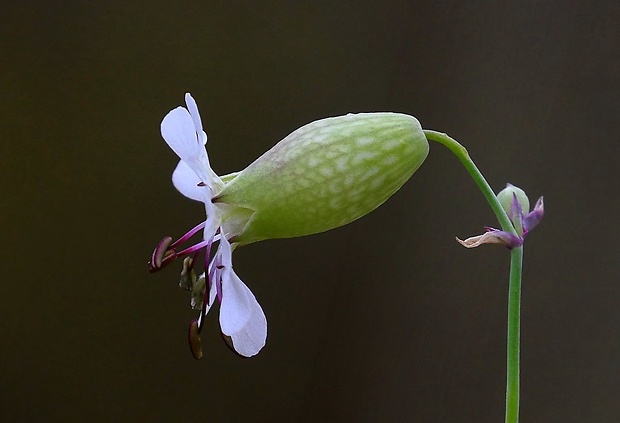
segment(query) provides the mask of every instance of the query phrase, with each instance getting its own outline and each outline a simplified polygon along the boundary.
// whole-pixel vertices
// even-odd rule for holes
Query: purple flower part
[[[542,219],[544,215],[544,206],[543,197],[541,196],[538,200],[533,210],[529,213],[525,215],[523,219],[523,223],[524,233],[528,232],[538,225],[538,224]]]
[[[484,244],[491,244],[502,245],[510,249],[522,245],[523,240],[517,236],[508,232],[490,228],[487,228],[487,230],[484,234],[468,238],[464,240],[456,239],[460,244],[467,248],[474,248]]]
[[[205,227],[206,221],[204,221],[197,225],[193,228],[188,231],[187,233],[177,240],[170,244],[169,248],[174,248],[190,239],[192,236]]]
[[[518,221],[522,221],[523,217],[523,208],[521,203],[517,197],[516,193],[513,193],[513,198],[511,202],[510,217],[509,215],[510,218],[513,222]]]
[[[195,233],[209,224],[209,227],[204,230],[214,233],[218,229],[213,227],[208,218],[206,221],[197,225],[179,239],[173,242],[171,237],[167,236],[162,239],[157,245],[152,254],[151,259],[148,263],[149,269],[151,273],[158,271],[165,267],[179,257],[184,257],[206,248],[209,249],[215,235],[196,244],[179,251],[175,250],[177,246],[191,238]]]
[[[153,273],[159,270],[164,267],[176,257],[174,249],[168,249],[172,242],[172,237],[166,236],[158,243],[151,256],[151,259],[148,263],[150,272]]]

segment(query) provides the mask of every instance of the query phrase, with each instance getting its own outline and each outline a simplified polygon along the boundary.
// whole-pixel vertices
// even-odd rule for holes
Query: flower
[[[207,219],[192,229],[177,241],[171,244],[171,237],[166,237],[157,245],[150,262],[151,271],[159,270],[175,258],[191,254],[194,258],[186,257],[179,286],[191,292],[191,303],[193,308],[201,310],[200,317],[190,325],[190,345],[195,358],[202,357],[202,351],[196,347],[198,335],[202,329],[205,316],[216,299],[220,304],[219,320],[222,334],[230,340],[230,345],[238,354],[247,357],[257,354],[266,342],[267,328],[266,319],[261,307],[252,293],[232,269],[232,252],[234,248],[229,242],[230,232],[235,230],[232,225],[225,224],[222,212],[216,208],[212,200],[215,194],[220,192],[224,184],[211,168],[205,147],[207,136],[203,130],[200,116],[195,102],[189,93],[185,97],[187,108],[178,107],[167,114],[161,123],[161,132],[164,139],[170,147],[181,159],[172,176],[174,186],[185,196],[204,203]],[[202,228],[203,238],[202,242],[178,252],[174,248],[186,241]],[[194,271],[194,260],[203,251],[206,265],[205,271],[197,278]],[[214,242],[219,240],[219,245],[215,254],[211,258],[211,248]]]
[[[394,113],[360,113],[315,121],[293,132],[242,171],[220,177],[212,170],[206,150],[207,136],[204,131],[196,103],[190,94],[185,94],[186,107],[177,107],[166,115],[161,124],[161,135],[180,160],[172,175],[173,185],[186,197],[204,203],[207,218],[176,241],[168,236],[163,238],[153,252],[149,264],[151,272],[158,271],[179,257],[185,257],[179,286],[190,292],[190,305],[201,312],[189,325],[189,347],[196,360],[202,356],[200,337],[206,315],[215,303],[219,303],[219,319],[222,336],[228,345],[241,356],[250,357],[258,353],[266,343],[267,323],[261,307],[253,294],[233,270],[232,253],[236,247],[266,239],[295,237],[326,231],[351,222],[374,210],[402,186],[422,163],[428,154],[428,144],[417,119],[407,115]],[[202,241],[184,249],[179,247],[202,230]],[[204,272],[196,275],[197,262],[204,261]],[[214,243],[218,243],[216,253],[212,254]]]
[[[484,234],[472,237],[465,240],[456,239],[459,243],[467,248],[474,248],[484,244],[495,244],[502,245],[510,249],[514,248],[523,244],[525,236],[541,221],[544,215],[544,206],[543,197],[539,198],[533,210],[529,213],[529,199],[523,190],[511,184],[507,184],[506,188],[498,193],[497,197],[504,210],[513,224],[516,234],[489,227],[485,227],[486,231]]]

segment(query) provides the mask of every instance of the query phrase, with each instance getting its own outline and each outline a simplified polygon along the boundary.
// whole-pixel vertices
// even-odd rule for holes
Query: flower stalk
[[[505,423],[517,423],[519,418],[520,380],[520,315],[523,247],[520,246],[511,250],[510,279],[509,286],[508,309],[507,350],[507,374],[506,397],[506,410]]]
[[[423,130],[428,140],[438,142],[448,148],[462,163],[489,203],[499,222],[503,231],[491,230],[503,233],[500,240],[504,240],[507,247],[511,249],[511,256],[509,286],[507,336],[507,370],[505,423],[517,423],[519,418],[520,372],[520,309],[523,253],[523,237],[526,233],[522,229],[531,229],[541,220],[543,212],[542,197],[537,203],[537,207],[524,217],[520,202],[515,194],[510,195],[515,197],[510,204],[510,213],[502,204],[463,146],[448,135],[440,132],[429,130]],[[496,240],[487,241],[487,243],[501,243]],[[509,240],[518,240],[515,244],[510,244]],[[465,242],[459,241],[466,246]]]
[[[515,230],[506,213],[493,190],[488,183],[471,158],[466,148],[445,133],[431,130],[423,130],[428,140],[437,142],[448,148],[461,162],[483,194],[497,218],[503,230],[510,233],[517,235]]]

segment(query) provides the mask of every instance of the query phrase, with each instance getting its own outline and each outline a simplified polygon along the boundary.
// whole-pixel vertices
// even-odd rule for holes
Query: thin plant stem
[[[519,416],[520,336],[520,305],[522,272],[523,246],[512,248],[511,256],[508,307],[507,362],[506,409],[505,423],[517,423]],[[470,157],[466,148],[445,133],[429,130],[424,130],[425,135],[428,140],[438,142],[448,148],[461,162],[483,194],[497,218],[503,230],[519,236],[508,216],[499,202],[493,190]]]
[[[424,130],[424,133],[428,140],[438,142],[448,148],[461,162],[479,188],[490,205],[498,220],[503,230],[518,236],[518,235],[503,208],[499,202],[494,192],[471,158],[466,148],[445,133],[429,130]]]
[[[519,419],[520,374],[520,314],[523,246],[511,249],[510,281],[509,283],[508,316],[507,353],[507,378],[506,401],[506,423],[516,423]]]

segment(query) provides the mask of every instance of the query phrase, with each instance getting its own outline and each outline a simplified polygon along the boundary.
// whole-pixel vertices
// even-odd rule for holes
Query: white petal
[[[219,248],[218,252],[221,256],[222,262],[225,272],[232,272],[232,250],[231,245],[227,238],[223,236],[221,239]]]
[[[222,294],[220,310],[220,324],[222,332],[226,335],[231,336],[244,328],[248,322],[251,312],[252,305],[250,301],[254,296],[249,289],[233,271],[229,271],[222,274]]]
[[[210,197],[211,193],[209,188],[205,186],[198,186],[201,180],[196,173],[190,168],[188,164],[183,161],[180,161],[174,171],[172,177],[173,184],[178,191],[185,196],[191,199],[205,203],[209,201],[210,203]]]
[[[267,331],[267,321],[262,309],[250,291],[251,299],[250,297],[251,312],[247,324],[240,330],[230,335],[232,339],[234,349],[242,356],[249,357],[256,355],[266,343]]]
[[[215,207],[210,200],[205,202],[205,211],[207,218],[205,225],[203,239],[215,241],[216,233],[220,226],[220,215],[218,215]]]
[[[161,122],[161,133],[163,138],[174,152],[183,160],[189,163],[194,160],[199,154],[199,148],[203,149],[202,145],[198,143],[194,123],[190,114],[184,107],[177,107],[168,113]]]
[[[215,175],[210,166],[206,150],[203,143],[199,142],[197,134],[195,131],[194,122],[189,112],[184,107],[178,107],[168,113],[161,122],[161,132],[162,136],[170,147],[179,157],[183,161],[194,171],[200,180],[213,189],[214,181],[219,181],[219,177]]]
[[[221,237],[218,252],[221,259],[221,263],[224,267],[222,278],[222,302],[220,308],[220,325],[223,333],[231,337],[234,349],[240,354],[247,357],[257,354],[265,344],[267,333],[267,323],[263,311],[252,292],[241,280],[232,269],[232,248],[226,237]]]
[[[203,130],[201,119],[196,102],[193,98],[190,93],[185,93],[185,101],[194,124],[195,131],[198,135],[202,144],[206,144],[207,138],[206,134]]]

